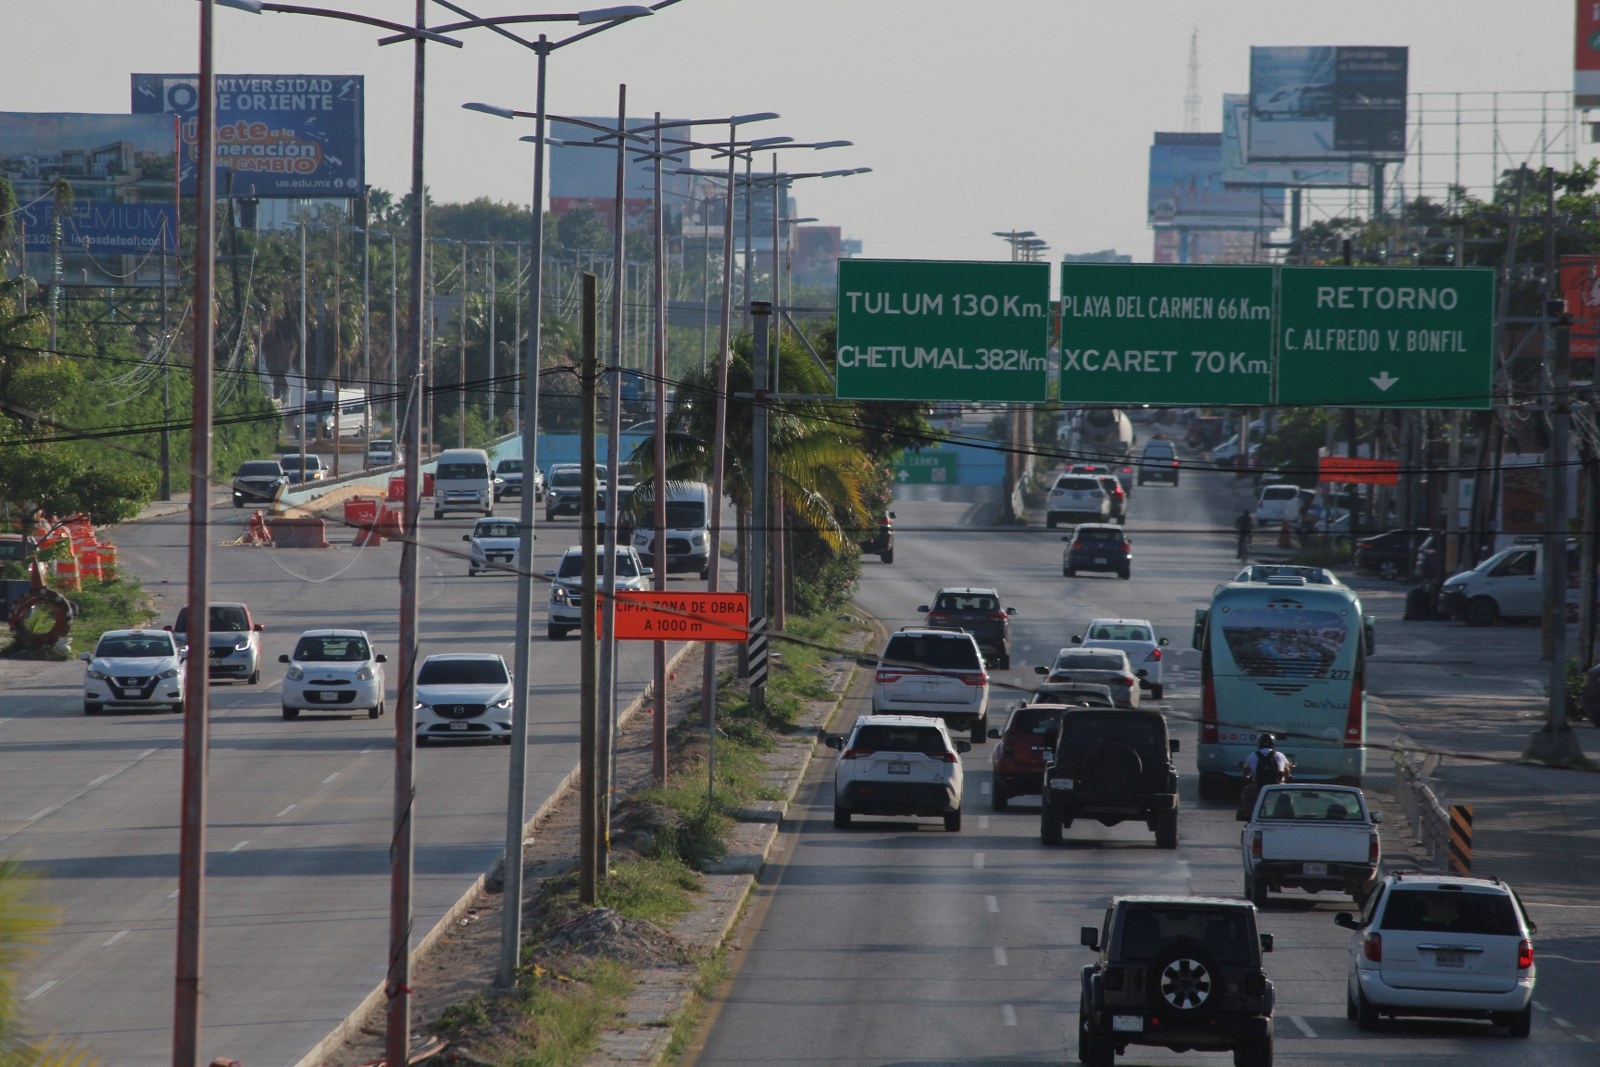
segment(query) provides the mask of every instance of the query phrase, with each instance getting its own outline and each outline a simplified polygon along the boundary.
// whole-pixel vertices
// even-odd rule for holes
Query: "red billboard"
[[[1600,4],[1592,0],[1578,0],[1576,7],[1574,106],[1579,108],[1600,106]]]
[[[1600,259],[1578,256],[1563,256],[1560,265],[1560,282],[1566,310],[1572,320],[1569,353],[1573,360],[1594,360],[1600,347]],[[1580,379],[1587,375],[1578,374]]]
[[[1319,457],[1319,481],[1394,486],[1398,484],[1399,465],[1397,461],[1333,456]]]

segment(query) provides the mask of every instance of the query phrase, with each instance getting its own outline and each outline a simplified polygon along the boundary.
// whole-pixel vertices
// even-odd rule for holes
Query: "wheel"
[[[1387,581],[1396,581],[1400,576],[1400,566],[1398,562],[1391,560],[1385,560],[1380,563],[1377,569],[1377,573],[1380,578]]]
[[[1532,1003],[1519,1012],[1497,1014],[1493,1021],[1497,1024],[1505,1027],[1509,1037],[1526,1038],[1531,1034],[1531,1017]]]
[[[1048,801],[1042,804],[1041,811],[1040,836],[1042,844],[1049,846],[1060,845],[1063,839],[1062,833],[1063,829],[1061,819],[1054,806]]]
[[[549,624],[547,627],[547,636],[549,640],[558,640],[564,638],[567,631],[566,627]]]
[[[1171,480],[1171,485],[1176,488],[1179,483],[1176,477]]]
[[[710,574],[710,568],[701,569],[699,576],[702,581],[709,580]],[[886,560],[886,562],[892,562],[892,560]]]
[[[491,517],[494,513],[493,505],[484,508],[482,513],[484,517]]]
[[[442,520],[445,514],[444,510],[435,509],[432,517],[436,520]]]
[[[477,568],[469,565],[468,576],[470,578],[474,578],[478,576],[480,572]]]
[[[1076,577],[1076,569],[1071,567],[1064,567],[1063,572],[1064,576],[1071,578]]]
[[[1011,665],[1009,651],[998,657],[997,667],[1001,670],[1009,670]]]
[[[1202,800],[1218,800],[1223,798],[1222,776],[1214,774],[1200,774],[1198,786],[1199,795]]]
[[[292,720],[297,719],[300,710],[285,706],[282,709],[282,718],[285,720]]]
[[[169,705],[169,711],[176,714],[182,714],[185,709],[184,703],[180,701],[181,702],[175,702]]]
[[[1164,693],[1164,687],[1161,683],[1157,683],[1150,686],[1150,692],[1153,699],[1159,700],[1163,699]]]
[[[1260,910],[1266,906],[1268,895],[1268,888],[1264,882],[1259,882],[1250,876],[1246,874],[1244,890],[1245,897]]]
[[[880,560],[882,563],[892,565],[894,561],[894,552],[893,548],[891,548],[880,554]]]
[[[1057,516],[1052,513],[1047,513],[1047,529],[1054,529],[1057,525]]]
[[[947,832],[959,832],[961,828],[962,818],[961,809],[957,810],[944,816],[944,827]]]
[[[1004,812],[1008,810],[1009,795],[1003,782],[998,779],[994,779],[991,788],[991,809],[996,812]]]
[[[1498,610],[1497,605],[1493,599],[1488,597],[1479,597],[1472,600],[1467,604],[1464,614],[1465,621],[1468,625],[1481,627],[1490,625],[1495,622],[1498,616]]]
[[[545,522],[551,522],[555,518],[555,514],[551,509],[546,509],[545,516]]]
[[[1126,522],[1126,515],[1122,515],[1115,517],[1113,521],[1118,525],[1125,526]]]
[[[1131,568],[1120,571],[1118,575],[1121,580],[1129,580],[1131,577]]]
[[[1147,991],[1149,1004],[1156,1013],[1181,1025],[1191,1025],[1209,1019],[1217,1009],[1224,993],[1218,966],[1210,953],[1193,941],[1180,941],[1169,946],[1158,955],[1149,973]]]
[[[260,670],[259,665],[246,679],[247,684],[256,685],[260,683]]]
[[[851,814],[849,810],[842,807],[836,800],[834,805],[833,822],[834,827],[841,829],[848,828],[851,824]]]
[[[1379,1014],[1376,1005],[1366,998],[1365,994],[1358,988],[1356,995],[1356,1018],[1358,1029],[1371,1032],[1377,1029],[1379,1024]]]
[[[1089,1047],[1088,1038],[1090,1013],[1087,990],[1080,997],[1078,1032],[1078,1049],[1077,1058],[1080,1063],[1087,1064],[1089,1060]]]
[[[1358,1011],[1355,999],[1350,992],[1347,983],[1346,1011],[1347,1019],[1351,1021],[1356,1021],[1358,1017]]]
[[[379,719],[385,712],[385,708],[384,704],[381,700],[376,706],[368,709],[368,713],[369,719]]]
[[[973,745],[982,744],[986,738],[987,734],[987,722],[986,718],[979,720],[975,720],[970,728],[970,740]]]
[[[1110,1036],[1091,1023],[1086,1027],[1083,1046],[1085,1054],[1082,1060],[1088,1067],[1112,1067],[1115,1061],[1115,1048]]]
[[[96,702],[90,702],[86,701],[84,704],[84,711],[85,715],[92,716],[101,714],[103,710],[103,704]]]
[[[1156,822],[1156,843],[1158,848],[1171,850],[1177,848],[1178,838],[1178,812],[1176,808],[1159,813]]]
[[[1242,1038],[1234,1049],[1233,1056],[1235,1067],[1272,1067],[1273,1057],[1273,1038],[1271,1032]]]
[[[513,736],[509,734],[506,734],[497,739],[500,744],[507,747],[511,747],[513,740]]]

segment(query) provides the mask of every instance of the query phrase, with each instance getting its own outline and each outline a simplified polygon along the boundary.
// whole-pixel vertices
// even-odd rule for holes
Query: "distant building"
[[[1061,261],[1065,263],[1129,263],[1133,262],[1132,254],[1121,254],[1112,249],[1107,249],[1094,252],[1077,254],[1063,254]]]

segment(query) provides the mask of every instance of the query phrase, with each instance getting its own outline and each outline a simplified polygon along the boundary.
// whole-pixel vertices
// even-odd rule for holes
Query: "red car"
[[[990,738],[998,741],[991,753],[992,772],[991,803],[993,811],[1006,812],[1010,797],[1040,794],[1046,758],[1052,751],[1065,706],[1048,704],[1021,704],[1012,711],[1003,729],[992,728],[987,732]]]
[[[1121,525],[1126,525],[1128,495],[1117,476],[1110,474],[1095,475],[1104,489],[1110,501],[1110,518],[1112,522]]]

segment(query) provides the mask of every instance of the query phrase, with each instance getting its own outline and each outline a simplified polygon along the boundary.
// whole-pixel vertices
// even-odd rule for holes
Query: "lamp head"
[[[587,10],[579,13],[576,21],[580,26],[648,16],[654,13],[650,7],[643,5],[620,5],[610,7]]]

